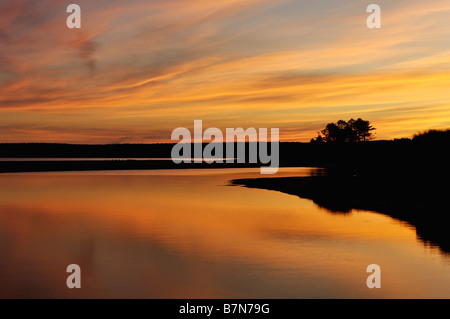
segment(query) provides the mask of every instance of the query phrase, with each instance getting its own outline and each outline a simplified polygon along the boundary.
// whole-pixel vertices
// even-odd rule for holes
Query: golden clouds
[[[367,30],[365,8],[350,0],[330,9],[300,1],[175,1],[131,1],[125,6],[117,1],[80,1],[82,12],[82,30],[70,30],[65,27],[66,14],[64,6],[55,1],[8,1],[0,6],[0,63],[0,128],[10,130],[0,141],[55,141],[59,136],[68,142],[122,141],[124,137],[133,142],[146,142],[153,131],[162,141],[167,141],[173,128],[188,125],[198,118],[215,127],[280,127],[281,138],[285,140],[308,140],[326,123],[344,117],[365,117],[378,128],[378,138],[391,138],[410,135],[418,130],[450,125],[448,84],[450,75],[450,26],[447,17],[450,7],[447,1],[432,1],[426,4],[418,1],[402,1],[382,5],[383,22],[381,30]],[[93,139],[85,138],[93,133]]]

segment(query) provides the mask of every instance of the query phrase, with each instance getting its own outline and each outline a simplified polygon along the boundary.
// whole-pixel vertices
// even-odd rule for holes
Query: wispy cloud
[[[444,0],[422,1],[378,1],[382,8],[382,29],[367,30],[365,6],[360,1],[242,0],[209,1],[205,0],[134,1],[77,1],[82,9],[82,30],[68,29],[66,25],[66,3],[54,0],[24,1],[7,0],[0,4],[0,125],[4,130],[0,141],[56,140],[93,142],[109,140],[120,141],[141,141],[168,140],[173,129],[179,126],[187,126],[198,118],[215,127],[280,127],[281,137],[286,140],[308,140],[326,123],[340,118],[365,117],[377,125],[379,138],[407,136],[418,130],[450,125],[448,85],[450,78],[450,3]]]

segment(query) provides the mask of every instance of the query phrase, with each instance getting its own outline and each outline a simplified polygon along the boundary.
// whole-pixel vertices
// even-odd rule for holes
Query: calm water
[[[417,239],[414,228],[384,215],[356,210],[351,215],[333,214],[317,207],[312,201],[272,191],[228,186],[228,180],[235,178],[260,177],[258,169],[226,170],[144,171],[4,174],[0,174],[0,297],[39,298],[55,297],[192,298],[450,298],[450,260],[435,247],[426,246]],[[375,263],[382,268],[382,289],[371,290],[366,287],[366,266]],[[82,275],[82,289],[69,290],[66,286],[66,267],[70,264],[80,264]],[[309,169],[282,169],[278,176],[303,176],[309,174]]]

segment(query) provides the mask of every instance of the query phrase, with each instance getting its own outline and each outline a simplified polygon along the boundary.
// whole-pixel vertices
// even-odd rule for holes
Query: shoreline
[[[443,253],[450,254],[450,233],[448,227],[450,220],[450,214],[445,214],[448,209],[444,198],[437,196],[431,196],[422,192],[420,196],[409,192],[415,185],[406,185],[405,182],[396,183],[394,179],[388,180],[383,180],[383,184],[390,184],[390,187],[382,187],[363,178],[353,177],[340,178],[327,176],[312,176],[310,177],[282,177],[266,178],[236,179],[231,181],[231,185],[276,191],[306,199],[312,200],[316,205],[327,210],[327,212],[335,214],[351,214],[353,209],[370,211],[383,214],[405,222],[415,227],[418,239],[425,243],[438,246]],[[366,185],[370,185],[373,191],[366,191]],[[396,193],[392,193],[393,189],[397,189]],[[400,191],[401,187],[405,188]]]
[[[196,168],[200,169],[207,168],[251,168],[260,167],[261,164],[224,163],[215,163],[211,164],[205,163],[183,163],[177,164],[168,160],[114,160],[75,160],[55,161],[0,161],[0,174],[5,173],[49,172],[103,171],[126,170],[147,170],[170,169],[189,169]]]

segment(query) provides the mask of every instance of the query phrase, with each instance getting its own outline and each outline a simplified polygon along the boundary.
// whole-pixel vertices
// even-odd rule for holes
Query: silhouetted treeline
[[[446,151],[450,141],[450,133],[434,132],[418,135],[412,139],[402,139],[390,141],[370,141],[358,143],[280,143],[280,166],[305,166],[338,167],[342,170],[347,169],[354,173],[368,167],[375,170],[379,167],[396,170],[400,167],[408,167],[429,165],[430,169],[435,169],[439,166],[447,167]],[[171,158],[171,152],[174,144],[122,144],[100,145],[86,145],[31,143],[29,144],[0,144],[0,158]],[[246,142],[246,156],[248,161],[248,152],[249,146]],[[191,156],[194,157],[194,144],[191,148]],[[224,157],[227,157],[226,148],[224,144]]]
[[[445,143],[450,141],[450,129],[444,130],[440,130],[432,129],[422,133],[415,134],[413,140],[414,142],[423,143],[428,143],[445,145]]]
[[[352,117],[349,121],[341,120],[335,123],[328,123],[324,129],[320,132],[316,138],[311,139],[311,143],[321,143],[325,142],[332,143],[357,142],[373,140],[375,135],[371,132],[375,130],[369,121],[359,118],[355,121]]]
[[[10,143],[6,144],[0,144],[0,158],[169,158],[173,144],[119,144],[97,145],[69,144],[41,143]]]

